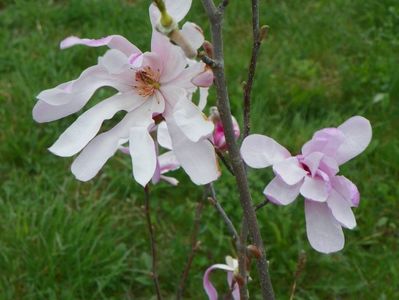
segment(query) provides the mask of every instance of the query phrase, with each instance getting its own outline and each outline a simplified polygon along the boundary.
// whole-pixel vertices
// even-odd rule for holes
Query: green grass
[[[96,38],[115,33],[123,34],[142,49],[148,49],[150,36],[147,12],[148,1],[96,0],[47,1],[0,0],[0,299],[155,299],[150,272],[151,260],[143,210],[143,195],[141,189],[132,179],[129,159],[120,154],[114,157],[97,177],[88,183],[78,183],[68,169],[72,160],[55,157],[46,150],[75,117],[40,126],[32,121],[31,110],[40,91],[76,77],[83,69],[95,63],[96,59],[104,50],[81,47],[60,51],[57,44],[68,35]],[[269,37],[262,47],[254,90],[252,115],[253,131],[274,137],[294,152],[319,128],[338,125],[350,116],[360,114],[370,119],[374,129],[373,141],[365,153],[344,166],[342,173],[357,183],[362,195],[361,205],[355,212],[359,226],[354,231],[345,230],[346,244],[342,252],[329,256],[320,254],[311,249],[306,239],[302,200],[288,207],[267,206],[259,212],[259,220],[269,256],[271,274],[278,299],[288,299],[298,254],[303,248],[307,255],[307,264],[298,283],[297,299],[399,299],[399,293],[399,137],[399,2],[395,0],[360,0],[276,1],[262,1],[261,21],[271,27]],[[172,298],[189,249],[190,235],[195,207],[202,194],[202,189],[191,184],[180,170],[177,174],[182,183],[178,189],[162,184],[153,187],[152,206],[159,251],[159,268],[162,290],[166,299]],[[226,69],[234,114],[241,120],[242,82],[245,78],[250,52],[251,23],[249,1],[230,1],[225,24]],[[234,252],[224,225],[210,206],[205,206],[200,233],[201,247],[195,259],[186,293],[186,299],[206,299],[202,289],[202,275],[207,266],[224,261],[224,256]],[[241,214],[233,178],[226,171],[217,185],[220,201],[238,225]],[[255,202],[262,201],[261,191],[272,175],[270,170],[249,172]],[[195,2],[189,18],[202,25],[209,35],[206,18],[199,1]],[[260,299],[256,279],[250,285],[251,299]],[[225,274],[214,275],[222,290]],[[100,100],[106,91],[95,94]]]

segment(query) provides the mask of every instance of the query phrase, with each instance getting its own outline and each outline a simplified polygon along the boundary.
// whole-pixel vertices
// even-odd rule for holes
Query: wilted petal
[[[328,196],[328,186],[325,181],[320,178],[316,177],[314,177],[306,176],[304,181],[300,189],[300,191],[301,195],[305,197],[307,199],[319,202],[324,202],[327,200]]]
[[[283,160],[291,156],[290,155],[289,151],[279,144],[276,141],[269,137],[257,134],[253,134],[244,139],[241,148],[241,153],[242,157],[247,165],[253,168],[264,168],[274,164]]]
[[[327,200],[328,207],[330,208],[333,215],[338,222],[343,226],[347,228],[352,229],[357,226],[356,225],[356,220],[351,208],[351,204],[346,200],[337,192],[333,189],[332,189],[330,193],[330,195]]]
[[[189,139],[193,142],[197,142],[202,138],[208,136],[212,134],[214,128],[214,124],[210,121],[207,118],[197,106],[193,103],[187,99],[182,98],[175,106],[173,113],[173,117],[177,125],[180,129],[186,136]]]
[[[349,119],[337,128],[344,134],[345,138],[344,141],[337,151],[337,161],[340,165],[344,163],[358,155],[366,149],[369,144],[371,140],[372,134],[372,130],[371,125],[369,121],[363,117],[359,116],[356,116]]]
[[[356,185],[351,181],[347,178],[343,176],[335,176],[332,180],[332,187],[347,201],[353,206],[357,207],[359,204],[360,199],[360,195]]]
[[[104,120],[111,119],[118,111],[129,111],[133,110],[144,103],[145,99],[133,93],[124,93],[115,95],[99,103],[84,113],[70,126],[66,130],[49,149],[53,154],[60,156],[70,156],[74,155],[82,149],[99,131]]]
[[[306,227],[308,240],[313,248],[318,251],[324,253],[329,253],[336,252],[342,249],[344,245],[344,236],[341,225],[336,221],[326,203],[319,203],[312,201],[305,200],[305,207]]]
[[[118,35],[112,35],[99,39],[91,39],[83,38],[83,39],[73,36],[67,38],[63,40],[60,44],[60,48],[63,49],[71,47],[77,45],[85,45],[91,47],[107,46],[112,49],[116,49],[122,52],[126,55],[129,56],[134,53],[142,53],[139,49],[122,36]]]
[[[218,300],[218,294],[215,288],[211,282],[209,276],[210,278],[210,275],[213,271],[218,269],[223,270],[229,272],[233,272],[234,270],[233,268],[227,265],[223,264],[215,264],[208,268],[205,272],[203,279],[203,286],[205,291],[208,296],[209,300]]]
[[[292,185],[296,184],[302,180],[307,173],[300,165],[297,158],[295,157],[290,157],[286,159],[278,162],[273,165],[273,170],[277,176],[278,175],[286,184]]]
[[[277,176],[267,185],[263,193],[266,197],[272,202],[279,205],[287,205],[291,203],[296,199],[299,194],[299,192],[302,182],[300,182],[294,185],[289,185],[285,183],[282,179]]]
[[[216,180],[220,175],[220,170],[218,166],[216,155],[212,144],[207,140],[201,140],[195,143],[189,140],[176,124],[172,118],[166,120],[172,141],[172,148],[178,160],[182,167],[194,183],[198,185],[206,184]]]

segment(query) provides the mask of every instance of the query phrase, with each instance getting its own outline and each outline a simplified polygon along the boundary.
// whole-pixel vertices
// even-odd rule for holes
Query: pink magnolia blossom
[[[368,120],[358,115],[349,119],[337,128],[327,128],[317,131],[313,136],[302,148],[302,153],[294,157],[282,146],[269,137],[255,134],[247,137],[243,142],[241,153],[245,162],[252,168],[264,168],[271,165],[276,176],[265,188],[264,193],[271,202],[281,205],[286,205],[292,203],[300,193],[305,199],[305,207],[306,227],[308,239],[312,247],[320,252],[329,253],[341,250],[344,245],[344,235],[341,227],[352,229],[356,226],[356,221],[351,208],[359,205],[359,193],[357,187],[346,177],[337,175],[340,166],[365,150],[371,140],[372,132],[371,126]]]
[[[215,264],[211,266],[205,271],[203,279],[203,286],[205,291],[208,296],[209,300],[218,300],[218,294],[215,288],[211,282],[209,277],[213,271],[218,270],[222,270],[227,272],[227,281],[229,289],[232,289],[232,295],[234,300],[240,300],[239,287],[238,283],[234,280],[234,274],[238,274],[238,261],[227,255],[226,260],[226,264]]]
[[[216,107],[212,107],[211,106],[209,119],[215,124],[215,128],[213,132],[212,139],[213,137],[213,143],[215,147],[216,148],[222,151],[226,151],[227,147],[225,136],[224,129],[219,113]],[[239,125],[237,121],[233,115],[232,118],[234,134],[237,140],[240,135],[240,130]]]
[[[38,122],[50,122],[78,112],[86,105],[96,90],[104,86],[114,87],[117,93],[85,111],[77,119],[59,138],[49,149],[54,154],[65,157],[72,156],[80,152],[74,161],[71,168],[77,179],[84,181],[92,179],[99,171],[109,158],[113,156],[121,145],[129,141],[129,151],[132,158],[133,175],[137,182],[144,187],[153,177],[157,168],[157,157],[155,144],[149,133],[155,125],[154,117],[160,117],[166,121],[171,138],[172,147],[178,161],[194,183],[205,184],[217,179],[220,174],[215,153],[212,145],[206,138],[212,134],[214,126],[190,99],[197,88],[192,82],[193,78],[205,71],[205,65],[201,62],[193,62],[187,67],[187,61],[180,48],[170,43],[168,39],[156,31],[152,31],[151,52],[142,52],[122,36],[115,35],[96,40],[69,37],[61,43],[61,49],[80,44],[92,47],[107,46],[111,49],[99,58],[97,64],[87,69],[76,79],[42,92],[37,96],[38,100],[33,110],[33,117]],[[104,121],[112,118],[120,111],[126,112],[124,118],[112,129],[98,134]]]

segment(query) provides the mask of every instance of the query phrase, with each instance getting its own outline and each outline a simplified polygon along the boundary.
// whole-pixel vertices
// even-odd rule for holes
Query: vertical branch
[[[176,299],[178,300],[182,299],[182,298],[189,273],[195,255],[200,245],[200,241],[198,239],[201,218],[204,205],[204,199],[201,199],[198,203],[195,213],[193,230],[191,238],[191,250],[186,264],[181,277],[178,288]]]
[[[305,267],[306,263],[306,253],[303,251],[301,251],[298,256],[297,264],[296,269],[294,276],[294,280],[291,289],[290,298],[288,299],[293,300],[294,300],[294,298],[296,290],[297,282],[301,274]]]
[[[152,276],[157,295],[157,300],[162,300],[161,291],[160,293],[160,288],[157,271],[157,253],[155,237],[154,235],[152,221],[151,223],[150,204],[150,194],[149,190],[148,185],[144,188],[145,194],[145,212],[148,229],[150,237],[151,248],[152,262]]]
[[[274,299],[274,294],[269,275],[267,261],[262,239],[259,228],[249,189],[245,167],[241,158],[238,146],[235,139],[229,100],[226,81],[224,67],[223,41],[222,38],[222,24],[224,8],[216,8],[214,4],[213,0],[202,0],[203,5],[210,21],[211,27],[212,40],[214,48],[214,57],[218,66],[213,68],[217,95],[217,104],[225,132],[226,140],[233,168],[240,197],[240,201],[244,214],[244,219],[247,224],[249,233],[255,245],[260,251],[262,255],[257,260],[257,266],[260,279],[262,295],[264,299],[270,300]]]
[[[244,129],[243,138],[249,135],[251,123],[250,122],[251,98],[252,89],[256,68],[259,50],[261,45],[262,39],[259,23],[259,0],[252,0],[252,22],[253,40],[252,53],[250,63],[248,69],[248,74],[247,79],[244,86]]]

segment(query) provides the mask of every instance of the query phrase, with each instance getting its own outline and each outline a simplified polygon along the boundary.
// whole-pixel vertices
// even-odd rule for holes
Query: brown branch
[[[185,287],[192,264],[195,255],[200,246],[200,242],[198,239],[201,218],[204,205],[204,202],[202,198],[198,203],[195,213],[193,231],[191,237],[191,250],[186,264],[182,274],[180,282],[178,288],[177,295],[176,299],[178,300],[182,299]]]
[[[233,168],[240,197],[240,201],[244,215],[244,219],[247,224],[250,235],[255,245],[260,251],[262,255],[257,261],[257,268],[259,274],[263,299],[270,300],[274,299],[274,294],[269,275],[267,261],[262,239],[259,228],[249,189],[245,167],[240,155],[239,149],[235,139],[229,100],[223,63],[224,59],[223,49],[222,30],[223,13],[215,7],[213,0],[202,0],[203,5],[207,13],[211,25],[212,43],[214,47],[214,57],[216,61],[221,62],[220,66],[213,69],[215,77],[215,81],[217,96],[217,105],[224,128],[231,163]],[[246,254],[244,249],[242,253],[239,254],[239,258]]]
[[[160,288],[157,271],[157,253],[155,237],[154,235],[152,221],[151,223],[150,204],[150,194],[148,185],[144,188],[145,196],[145,210],[146,220],[150,237],[151,248],[152,262],[152,271],[151,275],[153,279],[154,285],[156,290],[157,298],[158,300],[162,300],[162,298]]]
[[[234,172],[231,165],[226,159],[222,152],[219,150],[215,148],[215,151],[222,162],[225,166],[229,172],[230,174],[234,176]]]
[[[296,269],[294,277],[294,281],[291,288],[290,300],[293,300],[295,295],[297,283],[297,281],[305,267],[306,263],[306,254],[303,250],[299,253],[298,257]]]

